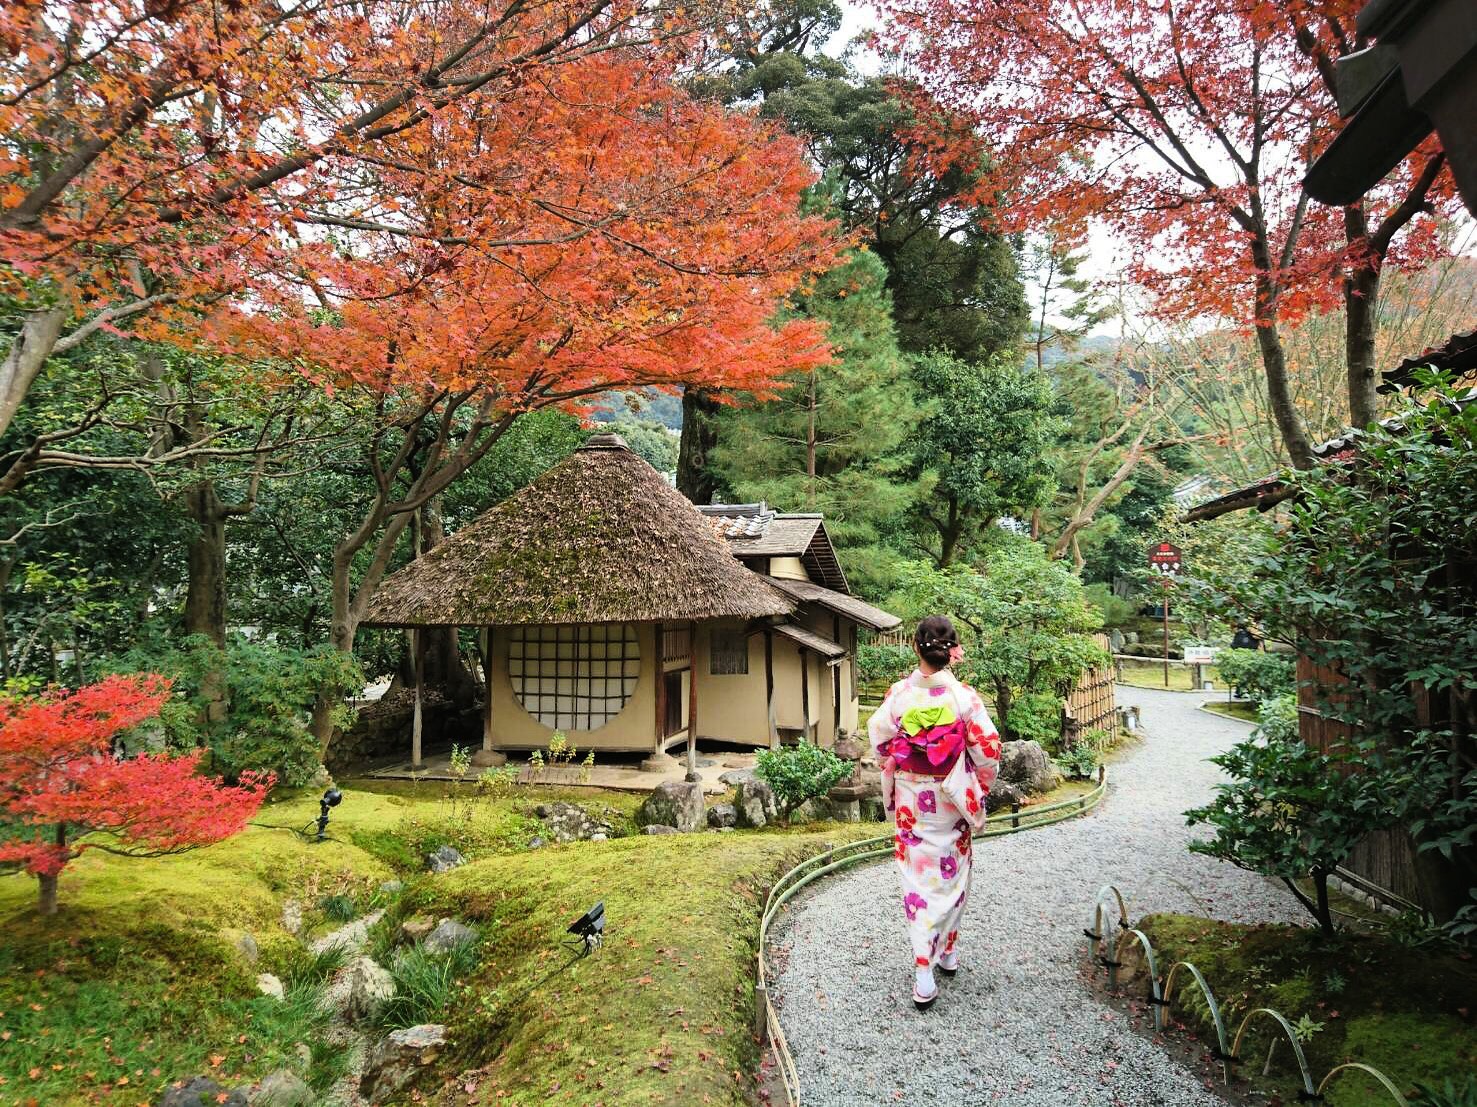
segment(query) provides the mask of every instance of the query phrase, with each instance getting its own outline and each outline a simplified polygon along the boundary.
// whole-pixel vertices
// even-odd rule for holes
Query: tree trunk
[[[939,527],[940,541],[940,554],[938,568],[948,568],[957,552],[963,531],[962,513],[956,500],[950,500],[948,506],[948,517],[946,523]]]
[[[816,429],[817,407],[817,375],[813,369],[809,375],[809,385],[807,399],[807,426],[806,449],[807,492],[808,508],[814,511],[815,501],[815,487],[817,472],[817,434]]]
[[[57,912],[57,906],[58,874],[38,874],[38,911],[43,916],[54,916]]]
[[[206,636],[219,647],[224,647],[226,632],[226,513],[212,481],[205,480],[185,490],[184,501],[187,512],[197,529],[189,542],[187,555],[188,581],[184,612],[185,633]]]
[[[58,906],[57,897],[59,878],[59,872],[52,873],[38,873],[38,911],[43,916],[55,916]],[[67,827],[65,823],[58,823],[55,832],[55,843],[60,849],[65,849],[67,842]]]
[[[184,612],[184,626],[187,634],[207,637],[219,651],[224,650],[226,638],[226,511],[211,480],[205,479],[184,492],[185,508],[195,526],[187,548],[188,581]],[[206,672],[202,674],[200,692],[203,704],[200,722],[208,728],[224,721],[230,709],[223,653],[216,652]]]
[[[1268,388],[1268,395],[1274,418],[1293,465],[1300,469],[1310,469],[1315,463],[1311,441],[1293,400],[1286,363],[1285,351],[1275,317],[1269,314],[1256,322],[1256,335]]]
[[[20,333],[13,338],[10,349],[0,367],[0,436],[7,430],[25,399],[32,385],[55,348],[68,315],[66,308],[55,307],[50,309],[25,313]]]
[[[1347,383],[1350,421],[1352,426],[1362,429],[1377,420],[1379,409],[1377,386],[1379,382],[1376,360],[1376,312],[1381,272],[1372,264],[1367,263],[1349,273],[1345,281]]]
[[[421,686],[441,688],[451,702],[461,707],[470,707],[480,698],[481,690],[479,683],[463,662],[459,648],[458,629],[450,626],[421,628],[418,636]],[[444,523],[440,510],[440,498],[436,497],[426,503],[421,510],[417,537],[418,557],[428,552],[445,539]]]
[[[679,446],[676,481],[678,490],[694,503],[699,505],[711,503],[718,487],[709,467],[709,459],[712,449],[718,444],[718,430],[716,416],[719,406],[711,393],[697,388],[687,388],[682,395],[683,423]]]

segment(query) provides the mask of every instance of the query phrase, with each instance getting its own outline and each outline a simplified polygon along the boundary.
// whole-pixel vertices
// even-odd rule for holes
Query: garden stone
[[[870,796],[862,798],[859,802],[860,820],[864,822],[883,822],[887,820],[887,815],[881,796]]]
[[[600,832],[591,835],[589,840],[593,842],[605,841],[608,840],[608,834]]]
[[[297,1043],[293,1048],[293,1054],[301,1071],[305,1073],[311,1069],[313,1060],[312,1048],[305,1043]]]
[[[680,832],[674,827],[661,824],[648,824],[643,829],[643,834],[652,835],[676,834]]]
[[[596,833],[609,833],[610,826],[594,817],[577,804],[562,802],[541,804],[535,809],[535,813],[548,829],[550,837],[556,842],[565,843],[589,839]]]
[[[301,931],[303,925],[301,904],[296,899],[288,899],[282,905],[282,926],[289,933],[295,935]]]
[[[397,879],[393,879],[382,882],[379,886],[379,891],[387,895],[398,895],[403,891],[405,886],[403,882]]]
[[[436,925],[433,919],[423,915],[415,915],[403,921],[400,928],[400,936],[403,941],[412,944],[419,942],[429,935]]]
[[[260,973],[257,978],[257,987],[261,994],[280,1000],[285,999],[285,988],[283,983],[276,975],[269,973]]]
[[[1060,774],[1054,762],[1041,745],[1034,741],[1012,741],[1003,743],[998,779],[1015,786],[1022,794],[1038,794],[1051,791],[1060,784]]]
[[[1019,789],[1015,785],[997,778],[986,801],[987,812],[991,813],[1003,809],[1008,809],[1014,804],[1023,802],[1024,797]]]
[[[832,818],[838,821],[852,823],[862,822],[861,805],[859,799],[831,799]]]
[[[545,840],[541,837],[536,836],[529,841],[529,849],[532,850],[540,849],[546,845]]]
[[[368,956],[360,956],[350,963],[347,971],[348,990],[345,1014],[350,1021],[372,1020],[384,1005],[395,993],[395,983],[389,972]]]
[[[434,1062],[446,1044],[444,1025],[424,1024],[392,1032],[373,1046],[366,1059],[359,1090],[369,1103],[382,1103],[403,1089],[416,1078],[420,1070]]]
[[[240,932],[233,941],[234,947],[244,960],[250,965],[256,964],[259,958],[259,945],[249,932]]]
[[[346,953],[357,954],[368,942],[368,930],[385,915],[382,909],[371,913],[313,941],[309,947],[310,952],[316,955],[335,947],[343,949]]]
[[[434,930],[424,939],[424,946],[436,952],[448,952],[477,938],[477,932],[452,918],[442,918]]]
[[[297,1075],[287,1070],[277,1070],[267,1075],[249,1092],[248,1103],[253,1107],[314,1107],[316,1097],[310,1087]]]
[[[707,810],[707,821],[709,826],[715,828],[726,828],[735,826],[737,821],[737,812],[734,804],[716,804]]]
[[[756,779],[756,770],[752,767],[728,770],[721,774],[718,779],[723,784],[731,788],[735,788],[741,785],[744,781]]]
[[[157,1102],[157,1107],[249,1107],[246,1095],[240,1090],[228,1091],[215,1081],[203,1076],[196,1076],[168,1088]]]
[[[700,784],[686,781],[674,782],[660,783],[643,803],[636,816],[637,825],[658,824],[672,826],[683,832],[699,830],[704,824],[705,802]]]
[[[766,782],[756,776],[743,781],[739,784],[735,804],[738,826],[750,828],[763,828],[776,814],[776,805],[772,789]]]
[[[427,868],[434,873],[443,873],[466,864],[466,859],[460,852],[453,847],[443,844],[427,855]]]

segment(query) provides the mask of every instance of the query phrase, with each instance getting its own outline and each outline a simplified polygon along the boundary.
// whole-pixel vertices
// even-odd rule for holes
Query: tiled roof
[[[1391,391],[1412,383],[1415,371],[1424,367],[1429,367],[1450,375],[1454,380],[1477,373],[1477,331],[1453,335],[1442,345],[1430,348],[1418,355],[1406,359],[1383,375],[1382,391]]]

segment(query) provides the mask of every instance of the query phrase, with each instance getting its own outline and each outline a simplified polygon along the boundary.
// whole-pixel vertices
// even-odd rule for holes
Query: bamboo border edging
[[[765,956],[769,927],[779,909],[804,887],[822,877],[862,863],[894,855],[894,837],[891,833],[848,843],[809,857],[780,876],[769,890],[761,916],[756,960],[755,1031],[761,1045],[772,1044],[788,1106],[800,1107],[798,1075],[789,1046],[768,993]],[[1099,782],[1085,794],[1043,805],[987,815],[984,828],[972,835],[973,842],[1051,825],[1087,813],[1097,806],[1107,789],[1107,766],[1099,766]]]
[[[1131,941],[1137,941],[1144,949],[1148,975],[1148,1001],[1152,1008],[1155,1032],[1163,1031],[1173,999],[1173,987],[1180,969],[1187,970],[1204,994],[1215,1027],[1217,1046],[1212,1052],[1222,1067],[1223,1084],[1229,1080],[1231,1063],[1242,1060],[1241,1048],[1248,1026],[1258,1015],[1268,1016],[1285,1034],[1296,1060],[1303,1086],[1298,1098],[1319,1102],[1326,1088],[1343,1073],[1356,1069],[1371,1075],[1391,1096],[1398,1107],[1409,1107],[1408,1101],[1390,1078],[1376,1067],[1360,1062],[1346,1062],[1331,1068],[1315,1086],[1312,1072],[1294,1028],[1282,1012],[1266,1007],[1253,1008],[1243,1017],[1232,1041],[1227,1043],[1227,1027],[1212,989],[1197,966],[1186,960],[1176,961],[1161,978],[1155,951],[1149,938],[1139,929],[1130,927],[1125,898],[1115,885],[1103,885],[1093,903],[1093,928],[1083,930],[1091,958],[1106,968],[1108,989],[1116,988],[1122,953]],[[1105,929],[1103,909],[1105,894],[1111,892],[1118,906],[1118,935],[1115,942],[1110,921]],[[1272,1038],[1263,1072],[1268,1072],[1280,1037]]]

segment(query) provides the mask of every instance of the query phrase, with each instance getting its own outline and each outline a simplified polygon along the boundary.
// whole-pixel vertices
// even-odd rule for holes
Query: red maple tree
[[[245,775],[236,787],[197,774],[199,752],[185,755],[149,754],[120,759],[112,754],[111,741],[119,732],[155,716],[170,694],[169,682],[155,675],[115,676],[73,692],[52,691],[36,697],[0,699],[0,864],[19,866],[38,877],[40,913],[56,913],[58,876],[70,861],[90,848],[133,857],[175,853],[221,840],[240,831],[260,805],[272,782],[270,776]]]
[[[1214,318],[1254,326],[1274,416],[1293,464],[1311,464],[1311,442],[1293,400],[1279,326],[1312,312],[1345,309],[1349,418],[1360,426],[1376,417],[1375,308],[1383,264],[1421,265],[1440,248],[1435,220],[1421,216],[1455,208],[1454,192],[1439,146],[1428,141],[1364,201],[1339,210],[1312,203],[1300,183],[1309,163],[1331,140],[1340,124],[1334,93],[1334,60],[1363,46],[1352,28],[1358,0],[885,0],[883,7],[897,20],[894,44],[921,74],[926,87],[955,109],[973,114],[995,157],[984,185],[1004,197],[996,211],[1019,229],[1101,220],[1134,250],[1132,275],[1155,295],[1155,309],[1170,318]]]

